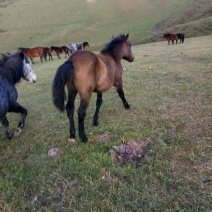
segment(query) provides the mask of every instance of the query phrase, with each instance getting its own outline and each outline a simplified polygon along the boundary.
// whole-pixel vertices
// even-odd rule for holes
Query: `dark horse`
[[[66,58],[68,54],[69,57],[69,51],[67,47],[65,46],[58,47],[54,46],[49,47],[51,48],[51,52],[55,51],[56,54],[59,59],[61,59],[59,54],[64,52],[65,54],[65,58]]]
[[[37,77],[31,67],[31,63],[23,53],[24,52],[20,52],[4,57],[0,63],[0,121],[4,127],[5,129],[5,134],[6,138],[10,139],[14,136],[18,136],[21,132],[21,128],[23,128],[24,127],[25,119],[27,115],[27,110],[23,107],[17,103],[18,94],[16,88],[15,89],[15,84],[19,82],[21,78],[25,79],[32,83],[36,82]],[[6,115],[9,112],[21,113],[21,120],[20,120],[16,129],[14,132],[9,131],[9,122],[6,116]]]
[[[47,47],[45,47],[43,48],[44,52],[45,59],[47,62],[47,54],[49,57],[49,62],[51,58],[52,61],[53,59],[51,52],[51,48]]]
[[[183,33],[178,33],[175,35],[177,35],[179,40],[180,40],[179,44],[182,43],[183,45],[185,36]]]
[[[18,50],[22,52],[28,57],[29,57],[32,62],[33,63],[34,63],[33,58],[38,57],[40,57],[41,64],[43,61],[43,57],[45,60],[46,55],[45,57],[45,53],[43,47],[36,47],[34,48],[18,48]]]
[[[83,142],[87,142],[87,137],[84,130],[84,120],[86,115],[86,111],[91,98],[92,92],[97,92],[96,109],[93,118],[93,125],[98,126],[98,114],[103,101],[102,98],[102,93],[108,91],[113,86],[115,86],[125,108],[129,110],[130,106],[125,98],[122,82],[122,73],[123,69],[121,63],[121,58],[133,63],[134,57],[131,50],[131,45],[128,40],[129,36],[128,34],[118,36],[113,39],[101,50],[100,54],[95,54],[89,51],[78,51],[72,54],[67,61],[58,68],[53,82],[52,93],[54,105],[61,111],[64,111],[65,107],[64,102],[66,97],[65,90],[65,85],[67,86],[68,94],[68,101],[66,105],[67,114],[70,124],[70,141],[75,142],[75,136],[74,113],[74,103],[77,93],[79,93],[80,99],[80,105],[78,110],[78,114],[79,136]]]
[[[168,43],[169,46],[170,42],[171,41],[172,41],[172,45],[173,45],[175,40],[177,45],[178,40],[178,36],[175,34],[173,34],[167,33],[162,36],[164,37],[162,38],[167,39]]]

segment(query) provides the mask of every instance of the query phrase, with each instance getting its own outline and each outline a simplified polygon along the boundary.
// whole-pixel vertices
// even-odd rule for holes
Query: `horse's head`
[[[20,56],[23,62],[23,78],[25,79],[31,83],[35,83],[37,79],[37,77],[33,70],[31,66],[31,63],[27,57],[26,57],[21,51]]]
[[[134,60],[134,55],[132,53],[131,47],[131,43],[129,41],[129,35],[128,33],[125,37],[125,39],[122,44],[122,51],[123,55],[122,59],[126,60],[130,62],[133,62]]]
[[[83,47],[84,49],[86,46],[89,47],[89,43],[88,42],[84,42],[82,43]]]
[[[100,53],[105,54],[109,54],[116,58],[117,60],[121,60],[122,59],[126,60],[130,62],[133,62],[134,58],[134,55],[132,54],[131,45],[128,39],[129,39],[129,34],[125,35],[121,35],[113,38],[100,52]]]

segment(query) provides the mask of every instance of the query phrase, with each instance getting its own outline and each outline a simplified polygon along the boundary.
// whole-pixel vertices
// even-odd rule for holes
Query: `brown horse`
[[[171,41],[172,41],[172,45],[173,45],[175,40],[177,45],[178,41],[178,35],[174,34],[167,33],[162,36],[164,37],[162,38],[167,39],[168,43],[169,46],[170,42]]]
[[[18,48],[19,51],[24,53],[27,57],[29,57],[32,62],[33,63],[34,63],[33,58],[38,57],[40,57],[41,64],[43,61],[43,57],[45,60],[45,56],[44,52],[43,47],[36,47],[34,48]]]
[[[51,48],[51,52],[53,52],[54,51],[59,59],[61,59],[59,54],[64,52],[65,54],[65,58],[66,58],[68,54],[69,57],[69,51],[67,47],[65,46],[58,47],[54,46],[49,47]]]
[[[66,97],[65,90],[65,85],[67,86],[68,94],[68,101],[66,105],[66,109],[70,124],[70,141],[75,142],[74,110],[74,104],[77,93],[79,93],[80,99],[80,105],[78,110],[78,114],[79,136],[84,143],[88,141],[84,128],[84,120],[86,115],[86,111],[91,98],[92,92],[97,92],[96,109],[93,118],[93,125],[98,126],[98,114],[103,101],[102,98],[102,93],[108,91],[113,86],[115,86],[119,96],[121,99],[125,108],[129,110],[130,106],[125,98],[122,82],[122,71],[121,58],[133,63],[134,57],[131,50],[131,45],[128,40],[130,34],[117,36],[113,39],[101,50],[100,54],[96,54],[89,51],[78,51],[72,54],[67,61],[58,68],[53,83],[52,91],[53,103],[60,111],[64,111],[65,107],[64,102]]]
[[[47,47],[44,47],[43,49],[45,53],[46,58],[44,59],[47,60],[47,54],[49,57],[49,61],[50,59],[53,60],[53,58],[51,52],[51,48]]]

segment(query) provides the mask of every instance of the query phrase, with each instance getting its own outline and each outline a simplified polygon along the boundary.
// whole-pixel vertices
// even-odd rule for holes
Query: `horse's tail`
[[[66,99],[65,86],[68,81],[72,80],[73,72],[73,65],[71,61],[67,61],[59,67],[56,73],[54,80],[53,79],[52,94],[53,102],[56,108],[63,112],[65,108],[65,104],[64,103]]]

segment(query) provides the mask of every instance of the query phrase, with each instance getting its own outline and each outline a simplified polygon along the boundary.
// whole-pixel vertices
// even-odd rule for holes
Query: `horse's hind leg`
[[[84,97],[80,96],[81,99],[80,104],[78,111],[78,118],[79,132],[79,136],[82,140],[83,142],[87,142],[88,139],[85,133],[84,126],[84,120],[86,116],[86,111],[89,104],[90,99],[91,95],[92,94],[88,94],[87,97]]]
[[[97,93],[96,108],[95,115],[94,113],[93,120],[93,124],[94,126],[98,126],[98,117],[99,111],[103,101],[102,98],[102,93]]]
[[[122,87],[116,87],[117,93],[118,91],[119,96],[121,99],[125,108],[128,109],[130,109],[130,106],[127,101],[126,101],[124,92]]]
[[[69,93],[68,97],[68,101],[66,105],[66,109],[68,118],[69,119],[70,127],[70,139],[75,139],[75,134],[76,132],[74,122],[74,104],[75,98],[77,94],[77,93],[76,89],[74,92],[73,90]]]

